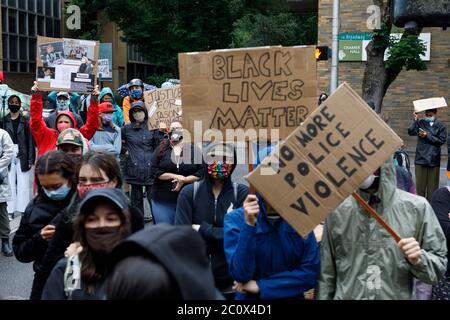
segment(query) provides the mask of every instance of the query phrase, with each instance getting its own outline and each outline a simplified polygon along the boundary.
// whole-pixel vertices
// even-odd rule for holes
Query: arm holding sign
[[[418,117],[416,113],[413,113],[413,120],[410,125],[408,129],[408,134],[411,136],[417,136],[419,132]]]
[[[93,95],[91,96],[90,105],[88,109],[87,120],[85,125],[81,128],[79,130],[87,140],[91,140],[95,133],[99,127],[99,123],[98,96],[98,87],[97,85],[94,91]]]
[[[243,208],[238,209],[225,215],[224,222],[224,248],[227,261],[232,277],[237,281],[241,283],[246,283],[254,277],[256,249],[256,242],[254,238],[256,234],[256,227],[246,223],[244,217],[245,213]]]
[[[32,88],[32,97],[30,103],[30,128],[35,141],[37,146],[41,145],[43,141],[47,140],[49,135],[52,135],[54,130],[47,127],[43,119],[42,112],[43,108],[42,103],[42,96],[39,92],[39,88],[35,82],[34,86]]]

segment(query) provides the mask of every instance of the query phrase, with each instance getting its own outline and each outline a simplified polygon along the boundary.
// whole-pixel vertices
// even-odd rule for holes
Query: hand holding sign
[[[243,206],[245,218],[245,222],[249,225],[251,226],[255,226],[256,224],[257,218],[260,212],[260,210],[257,197],[253,194],[249,194],[244,202]]]
[[[421,249],[419,244],[416,240],[415,238],[404,238],[406,239],[401,239],[398,243],[399,248],[401,249],[405,256],[412,265],[416,265],[420,263],[421,259]]]

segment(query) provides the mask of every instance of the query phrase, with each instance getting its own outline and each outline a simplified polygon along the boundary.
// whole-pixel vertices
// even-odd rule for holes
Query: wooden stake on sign
[[[251,147],[251,143],[249,140],[247,144],[248,160],[248,169],[249,173],[253,171],[254,170],[253,161],[253,151]],[[250,184],[249,185],[249,194],[250,194],[254,195],[256,191],[254,187]]]
[[[398,243],[401,239],[399,235],[383,220],[380,216],[360,195],[353,191],[352,195],[360,204],[360,205],[370,213],[372,217],[376,219],[378,223],[382,225],[386,230],[390,234],[391,234],[396,241]]]

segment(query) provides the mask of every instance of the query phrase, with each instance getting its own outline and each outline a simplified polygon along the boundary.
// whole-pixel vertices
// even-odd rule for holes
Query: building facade
[[[425,62],[427,66],[427,71],[402,71],[387,92],[383,103],[382,112],[389,117],[389,124],[404,141],[406,149],[412,153],[415,149],[417,137],[408,137],[407,130],[412,118],[414,100],[427,98],[444,96],[450,103],[450,30],[442,30],[442,28],[424,28],[422,33],[429,33],[431,37],[431,44],[429,60]],[[372,32],[369,28],[373,23],[373,0],[340,0],[340,33],[354,34],[358,32],[362,34]],[[333,0],[320,0],[318,11],[318,44],[331,46],[332,32],[332,16]],[[365,65],[365,61],[339,61],[339,83],[348,82],[360,95]],[[331,66],[331,60],[318,62],[318,69],[319,89],[324,92],[328,92]],[[450,123],[450,112],[446,109],[440,109],[437,116],[445,123]],[[446,154],[447,150],[445,145],[442,151]]]

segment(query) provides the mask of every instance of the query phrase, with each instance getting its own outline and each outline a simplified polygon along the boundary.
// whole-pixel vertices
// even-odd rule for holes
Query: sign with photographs
[[[98,77],[99,77],[101,81],[112,81],[112,68],[113,64],[112,51],[112,43],[101,43],[100,46],[99,56],[98,69]]]
[[[42,91],[74,91],[86,93],[91,91],[96,83],[99,54],[99,41],[93,41],[81,40],[62,38],[51,38],[38,36],[37,45],[37,70],[36,75],[38,84]]]

